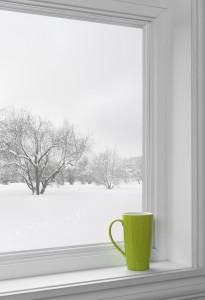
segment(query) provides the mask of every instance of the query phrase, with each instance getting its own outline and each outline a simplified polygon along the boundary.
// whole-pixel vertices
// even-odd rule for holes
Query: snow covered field
[[[137,183],[125,184],[108,191],[104,186],[74,184],[73,186],[66,184],[60,187],[54,186],[47,189],[45,194],[40,196],[32,195],[24,183],[14,183],[9,185],[0,185],[0,252],[24,250],[53,247],[110,242],[108,235],[108,227],[112,220],[117,218],[121,218],[123,212],[138,211],[142,211],[142,185]],[[123,240],[122,228],[121,224],[116,224],[114,228],[114,236],[116,240]]]

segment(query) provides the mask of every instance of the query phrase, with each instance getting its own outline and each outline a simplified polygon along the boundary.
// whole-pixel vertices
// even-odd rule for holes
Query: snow
[[[4,252],[66,246],[110,242],[108,234],[108,228],[111,221],[122,217],[123,212],[138,211],[142,211],[142,184],[134,183],[124,184],[111,190],[106,189],[104,186],[98,186],[94,184],[89,185],[87,184],[83,185],[76,183],[73,185],[66,184],[60,187],[54,186],[47,189],[44,195],[32,195],[24,183],[15,183],[7,185],[0,185],[0,252]],[[121,224],[119,223],[113,226],[113,235],[115,240],[123,240],[123,233]]]

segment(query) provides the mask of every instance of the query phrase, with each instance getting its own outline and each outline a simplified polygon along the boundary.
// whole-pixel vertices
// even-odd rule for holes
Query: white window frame
[[[163,173],[164,164],[159,162],[157,158],[164,159],[163,154],[156,145],[164,144],[164,137],[160,122],[163,112],[163,99],[165,92],[163,85],[163,78],[160,86],[157,79],[163,74],[164,66],[162,47],[158,44],[162,41],[163,33],[162,27],[164,23],[166,7],[163,0],[157,1],[158,7],[153,0],[113,1],[109,0],[105,1],[82,0],[72,1],[54,1],[50,0],[46,2],[21,0],[9,1],[0,1],[0,8],[5,9],[80,19],[131,26],[143,26],[145,33],[145,43],[150,46],[146,48],[148,53],[145,60],[145,75],[147,84],[145,90],[145,111],[147,111],[144,132],[149,137],[148,142],[144,142],[144,152],[147,158],[145,166],[145,181],[147,185],[144,195],[147,200],[144,209],[154,211],[156,217],[155,246],[159,258],[166,259],[165,230],[165,224],[161,224],[161,218],[166,211],[163,199],[165,192],[164,188],[159,189],[159,181],[163,182]],[[158,279],[148,278],[146,288],[154,287],[154,281],[161,281],[166,289],[171,288],[175,289],[176,295],[180,295],[181,289],[178,294],[173,279],[178,278],[178,288],[189,283],[195,286],[198,279],[204,285],[200,287],[200,295],[205,294],[204,284],[205,280],[205,239],[204,235],[205,221],[204,187],[205,169],[205,143],[204,130],[205,126],[204,109],[204,99],[205,95],[204,86],[205,73],[203,67],[205,63],[204,54],[204,38],[203,34],[204,16],[204,0],[192,0],[192,120],[192,246],[192,270],[164,276]],[[12,253],[0,256],[0,271],[4,278],[27,276],[31,275],[29,271],[25,274],[25,267],[35,262],[35,266],[32,271],[32,275],[37,275],[44,274],[47,266],[47,273],[67,271],[69,266],[72,271],[72,263],[80,264],[81,268],[87,268],[90,263],[99,268],[99,258],[108,261],[108,256],[118,264],[120,258],[105,245],[97,246],[93,245],[77,248],[60,248],[35,251],[27,251],[16,254]],[[134,298],[128,297],[123,299],[138,299],[135,294]],[[93,255],[97,256],[97,260],[93,260]],[[167,280],[172,280],[172,282],[167,284]],[[134,286],[137,282],[129,283]],[[155,300],[153,292],[151,298]],[[141,290],[145,292],[142,285]],[[82,254],[86,259],[82,259]],[[101,266],[105,266],[103,261]]]
[[[143,67],[144,79],[143,114],[143,157],[144,161],[143,198],[143,211],[153,211],[155,218],[155,225],[153,239],[152,261],[165,259],[163,242],[161,230],[156,221],[158,216],[156,199],[158,199],[157,192],[157,176],[156,172],[157,160],[156,146],[158,142],[156,130],[157,110],[157,86],[155,78],[157,78],[156,66],[157,34],[156,36],[157,27],[156,20],[159,22],[157,18],[165,9],[141,5],[141,3],[134,5],[134,15],[133,12],[133,4],[109,1],[105,2],[101,1],[62,1],[41,1],[41,5],[38,0],[30,2],[26,0],[21,1],[4,1],[0,2],[0,9],[8,9],[14,11],[42,14],[67,18],[77,19],[142,28],[143,33],[144,62]],[[28,276],[59,272],[72,271],[83,269],[102,267],[106,267],[125,264],[124,258],[115,250],[111,244],[95,244],[76,247],[64,247],[15,252],[11,253],[0,254],[0,279]],[[113,8],[113,12],[106,11],[105,8],[109,9]],[[35,267],[29,268],[29,264],[33,265],[35,261]],[[52,266],[48,262],[52,260]]]

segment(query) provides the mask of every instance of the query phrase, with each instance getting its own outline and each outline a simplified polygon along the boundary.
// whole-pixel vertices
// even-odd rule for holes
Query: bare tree
[[[0,169],[0,183],[6,185],[10,183],[17,182],[21,182],[21,179],[19,175],[14,166],[9,166],[11,167],[8,167]]]
[[[85,156],[78,162],[76,170],[77,176],[78,181],[80,181],[82,185],[83,184],[87,183],[90,184],[93,182],[92,172],[90,166],[90,162],[88,158],[88,157]]]
[[[136,179],[139,184],[142,180],[142,156],[137,156],[139,157],[132,157],[121,160],[121,166],[122,174],[122,178],[125,183],[127,183],[130,181],[136,181]]]
[[[119,161],[118,156],[116,152],[116,150],[110,151],[111,150],[106,150],[93,158],[92,165],[91,164],[92,175],[96,183],[104,185],[108,189],[112,189],[117,185],[120,183],[121,172],[119,166]]]
[[[88,138],[83,138],[74,128],[65,121],[63,125],[59,128],[54,127],[51,122],[44,121],[39,117],[33,115],[29,112],[25,110],[18,111],[12,108],[10,109],[2,109],[0,112],[0,156],[3,167],[15,166],[19,174],[24,180],[31,191],[38,195],[44,193],[46,188],[54,179],[58,174],[68,166],[74,166],[86,150],[88,142]]]
[[[73,168],[74,167],[69,167],[64,170],[64,175],[65,181],[69,182],[70,185],[73,185],[75,183],[77,175],[76,177],[76,174],[77,172],[75,167]]]

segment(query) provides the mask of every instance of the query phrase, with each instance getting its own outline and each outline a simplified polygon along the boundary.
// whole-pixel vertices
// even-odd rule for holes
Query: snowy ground
[[[109,242],[108,231],[109,225],[113,219],[121,218],[123,212],[136,211],[141,211],[142,199],[142,185],[135,183],[122,185],[112,190],[107,190],[104,186],[74,184],[73,186],[66,184],[60,187],[51,187],[47,189],[45,194],[40,196],[32,195],[24,183],[17,183],[6,186],[0,184],[0,252],[24,250],[53,247]],[[116,224],[114,228],[114,235],[116,240],[123,240],[122,229],[121,224]]]

